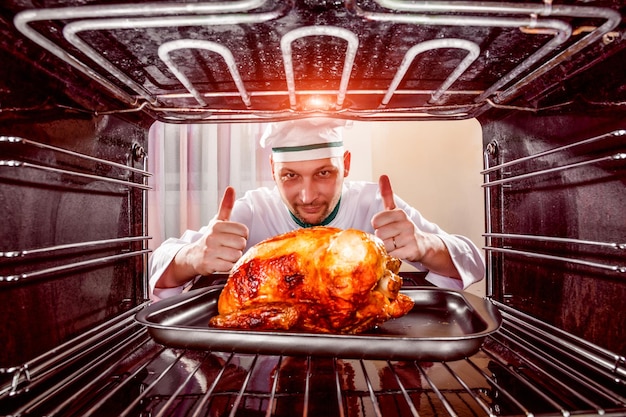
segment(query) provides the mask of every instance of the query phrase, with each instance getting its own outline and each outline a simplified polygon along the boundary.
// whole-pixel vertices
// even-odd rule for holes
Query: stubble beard
[[[330,214],[332,210],[331,210],[327,204],[326,204],[323,211],[321,215],[317,215],[315,219],[306,219],[306,213],[301,212],[301,206],[295,206],[295,216],[302,222],[306,224],[317,225],[321,224]]]

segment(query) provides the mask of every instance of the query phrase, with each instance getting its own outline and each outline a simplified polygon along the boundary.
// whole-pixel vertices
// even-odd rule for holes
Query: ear
[[[347,177],[349,173],[350,167],[351,158],[351,154],[350,152],[346,150],[344,153],[343,159],[344,167],[344,177]]]
[[[273,158],[270,154],[269,159],[271,170],[272,178],[275,178],[274,171],[274,163]]]

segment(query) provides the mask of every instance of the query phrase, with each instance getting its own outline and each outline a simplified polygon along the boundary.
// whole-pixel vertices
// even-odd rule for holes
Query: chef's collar
[[[303,222],[299,219],[290,211],[289,212],[292,218],[300,227],[304,228],[308,228],[316,226],[326,226],[332,222],[335,218],[339,210],[340,203],[341,201],[341,197],[333,210],[326,219],[324,219],[321,223],[317,224],[311,224]]]

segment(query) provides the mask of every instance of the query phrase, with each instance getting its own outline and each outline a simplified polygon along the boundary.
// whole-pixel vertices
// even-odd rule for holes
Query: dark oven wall
[[[4,317],[0,332],[3,348],[0,353],[0,368],[4,369],[24,363],[120,313],[131,310],[144,301],[144,275],[147,252],[144,212],[145,175],[143,154],[150,120],[144,123],[136,114],[116,116],[85,109],[115,108],[116,103],[101,93],[101,88],[59,61],[16,36],[9,16],[0,19],[3,36],[0,45],[0,205],[2,215],[0,226],[0,315]]]
[[[510,164],[487,174],[492,185],[484,188],[490,207],[487,225],[487,246],[495,249],[486,251],[491,262],[490,279],[495,299],[621,355],[626,352],[626,342],[623,331],[626,326],[626,314],[623,305],[626,295],[625,273],[626,229],[624,210],[626,204],[624,159],[626,155],[626,133],[623,119],[614,115],[572,113],[539,115],[529,112],[517,112],[500,120],[483,123],[487,167]]]
[[[27,123],[0,123],[0,204],[3,219],[0,223],[0,313],[4,318],[0,333],[3,345],[0,355],[0,367],[15,366],[49,350],[105,320],[130,309],[142,302],[143,262],[143,189],[125,183],[143,183],[142,176],[122,168],[87,159],[83,155],[127,165],[143,165],[132,158],[133,146],[142,146],[146,132],[114,118],[105,117],[80,119],[70,117]],[[80,152],[80,156],[66,153],[58,149]]]

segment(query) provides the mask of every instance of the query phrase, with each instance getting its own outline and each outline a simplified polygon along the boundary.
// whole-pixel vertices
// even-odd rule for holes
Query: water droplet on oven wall
[[[306,0],[302,3],[307,7],[311,9],[325,9],[338,8],[343,7],[343,0]]]
[[[620,37],[618,32],[609,32],[605,34],[604,34],[602,38],[604,44],[607,45],[613,42]]]

